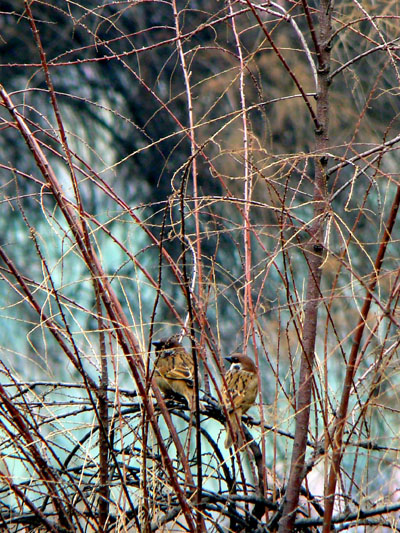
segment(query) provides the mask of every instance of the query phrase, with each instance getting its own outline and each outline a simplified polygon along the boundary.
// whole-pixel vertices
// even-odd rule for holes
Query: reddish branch
[[[332,516],[335,498],[335,491],[337,479],[343,454],[343,436],[354,375],[356,368],[356,361],[372,300],[372,294],[375,288],[381,269],[384,256],[388,246],[399,209],[400,199],[400,186],[399,186],[385,227],[385,231],[377,254],[371,279],[360,315],[359,321],[355,330],[353,345],[347,365],[346,372],[340,405],[331,437],[331,439],[334,444],[326,494],[324,521],[323,533],[328,533],[331,529]]]
[[[57,514],[60,526],[67,531],[74,530],[70,515],[67,511],[57,491],[57,487],[62,487],[58,476],[41,454],[32,435],[29,430],[29,427],[21,413],[13,404],[2,385],[0,383],[0,400],[3,408],[7,410],[18,432],[25,441],[33,458],[33,465],[37,470],[41,479],[46,486],[47,490]],[[52,526],[49,530],[55,530]]]
[[[85,236],[84,228],[76,215],[76,209],[65,199],[62,188],[52,168],[44,154],[38,142],[28,127],[22,115],[18,112],[4,87],[0,86],[0,95],[6,108],[14,119],[18,128],[32,153],[35,160],[71,230],[77,245],[92,277],[97,279],[99,293],[111,321],[114,325],[118,341],[126,357],[139,393],[142,398],[156,437],[172,485],[180,503],[190,531],[194,531],[193,517],[186,499],[179,484],[174,468],[158,426],[154,412],[154,407],[148,395],[144,382],[145,371],[139,345],[131,330],[129,323],[120,303],[114,292],[89,239]],[[183,465],[188,483],[192,484],[193,482],[187,458],[164,401],[157,387],[154,386],[153,391],[162,414],[165,420]],[[51,333],[56,333],[54,328]]]
[[[40,525],[48,531],[55,533],[59,533],[60,529],[56,525],[49,521],[49,520],[45,513],[34,504],[28,497],[26,493],[26,489],[22,490],[19,486],[15,484],[8,478],[3,474],[1,476],[2,482],[5,482],[10,488],[13,492],[16,497],[22,501],[27,508],[31,511],[33,515],[36,520],[29,520],[29,523],[40,523]],[[1,522],[5,524],[5,520]]]
[[[293,446],[289,479],[287,486],[282,518],[279,525],[279,532],[284,533],[293,530],[302,482],[307,472],[305,461],[310,414],[313,379],[314,354],[317,331],[318,305],[320,298],[320,287],[323,244],[324,216],[326,209],[326,177],[328,137],[329,102],[328,97],[329,83],[330,49],[331,19],[331,0],[322,0],[318,11],[319,25],[319,54],[317,106],[315,123],[319,126],[316,130],[316,152],[320,155],[315,165],[314,202],[313,220],[310,231],[311,237],[306,257],[309,269],[304,317],[302,348],[299,382],[296,401],[296,413],[295,436]]]
[[[109,498],[110,494],[109,481],[109,441],[108,437],[109,433],[108,398],[108,387],[109,383],[108,376],[107,353],[105,339],[105,327],[102,315],[101,299],[98,290],[98,286],[94,282],[94,288],[96,296],[96,302],[99,337],[101,364],[101,371],[100,382],[98,391],[99,435],[99,502],[98,506],[99,524],[99,533],[104,533],[107,529],[107,523],[109,516]]]
[[[0,247],[0,257],[8,267],[9,271],[17,281],[19,286],[27,298],[27,300],[40,317],[42,321],[53,335],[56,340],[63,350],[67,357],[83,378],[88,390],[97,391],[97,386],[93,380],[86,373],[83,368],[79,355],[75,356],[68,347],[64,340],[63,335],[58,325],[49,317],[45,313],[42,308],[35,299],[24,278],[17,269],[14,264],[4,251],[2,247]]]
[[[246,0],[246,1],[250,8],[259,25],[272,47],[275,53],[281,62],[292,79],[299,90],[309,112],[315,127],[318,130],[323,127],[319,120],[318,115],[318,111],[316,115],[309,99],[301,84],[298,79],[281,53],[281,52],[277,46],[274,42],[270,34],[267,29],[263,23],[261,18],[256,9],[250,0]],[[322,5],[328,2],[321,2],[321,10],[325,9]],[[324,58],[324,54],[320,52],[320,58]]]

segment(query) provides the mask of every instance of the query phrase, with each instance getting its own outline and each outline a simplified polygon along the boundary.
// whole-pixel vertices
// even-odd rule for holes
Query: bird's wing
[[[226,393],[224,396],[226,405],[232,407],[232,401],[233,403],[233,407],[236,409],[240,408],[245,401],[246,394],[247,390],[247,382],[248,380],[247,373],[239,371],[227,375],[227,386],[230,394]],[[230,398],[233,398],[231,403]]]
[[[177,349],[173,354],[168,357],[168,364],[169,368],[165,373],[165,377],[171,379],[184,380],[188,381],[193,380],[193,363],[191,358],[186,351]]]
[[[165,378],[174,379],[186,380],[190,380],[194,378],[191,372],[187,369],[183,367],[174,367],[166,372],[164,375]]]

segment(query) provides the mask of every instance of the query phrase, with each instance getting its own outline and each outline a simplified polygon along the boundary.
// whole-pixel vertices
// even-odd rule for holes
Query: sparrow
[[[171,337],[152,342],[156,349],[156,358],[154,366],[154,378],[161,391],[167,396],[178,394],[186,399],[189,408],[193,410],[194,404],[194,369],[193,358],[184,348],[178,340],[178,334]]]
[[[236,440],[239,448],[243,446],[244,442],[239,425],[242,417],[255,402],[258,391],[258,383],[257,370],[253,361],[245,354],[238,353],[224,359],[232,363],[225,377],[227,389],[222,391],[222,399],[228,414],[230,424],[226,423],[226,433],[225,448],[231,447],[234,440],[232,432],[236,435]]]

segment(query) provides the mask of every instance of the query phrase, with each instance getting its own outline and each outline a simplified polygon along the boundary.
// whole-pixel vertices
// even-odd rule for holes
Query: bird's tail
[[[229,448],[233,445],[234,439],[233,434],[238,446],[240,449],[245,444],[242,436],[242,432],[239,425],[237,418],[234,412],[229,415],[230,427],[228,423],[226,425],[226,431],[225,448]],[[239,420],[241,418],[239,413],[237,413]]]

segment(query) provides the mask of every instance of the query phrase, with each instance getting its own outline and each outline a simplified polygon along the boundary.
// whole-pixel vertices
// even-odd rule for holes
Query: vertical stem
[[[108,376],[107,355],[105,341],[104,325],[101,313],[102,309],[101,304],[101,300],[98,285],[94,279],[94,286],[96,297],[96,304],[98,319],[98,325],[100,341],[100,359],[101,371],[100,382],[97,395],[98,399],[99,425],[99,488],[99,501],[98,505],[99,523],[99,532],[102,533],[107,530],[107,523],[109,511],[109,471],[108,467],[109,459],[109,444],[108,440],[109,428],[108,405],[108,396],[107,392],[108,384]]]
[[[37,441],[31,433],[27,422],[23,414],[16,407],[8,396],[2,385],[0,383],[0,399],[3,409],[7,410],[14,425],[17,430],[20,437],[24,439],[32,457],[32,465],[39,475],[41,480],[46,487],[56,513],[58,520],[57,526],[54,530],[74,531],[73,517],[67,510],[64,505],[66,496],[65,492],[62,500],[58,491],[64,492],[63,486],[58,476],[57,472],[53,470],[45,458],[41,453],[39,448],[36,443]]]
[[[331,465],[325,497],[325,507],[323,533],[329,533],[331,530],[331,523],[335,497],[335,492],[337,479],[343,454],[343,436],[347,414],[349,400],[355,372],[357,367],[356,362],[365,326],[372,300],[372,295],[375,288],[382,265],[383,260],[392,232],[399,208],[400,202],[400,185],[397,190],[385,228],[383,237],[377,255],[375,262],[371,281],[368,287],[367,292],[360,315],[359,321],[356,328],[352,348],[347,365],[342,395],[340,405],[331,437],[333,444],[333,449]]]
[[[182,266],[185,294],[188,308],[189,328],[191,340],[194,369],[194,388],[195,410],[196,440],[197,472],[196,509],[196,530],[200,533],[205,529],[201,511],[202,505],[202,486],[203,482],[202,469],[202,456],[201,437],[200,414],[199,389],[199,379],[198,356],[197,348],[195,344],[195,333],[193,325],[193,314],[191,286],[187,272],[185,235],[186,237],[185,223],[184,200],[184,193],[187,173],[185,172],[182,181],[180,193],[181,226],[182,242]],[[191,168],[188,165],[187,172]]]
[[[175,27],[177,38],[177,45],[184,77],[186,91],[188,111],[191,152],[191,163],[194,205],[194,213],[196,240],[196,256],[195,260],[197,271],[198,281],[197,285],[198,289],[198,297],[197,302],[200,309],[199,317],[201,317],[200,328],[201,335],[203,335],[204,314],[201,311],[203,296],[202,277],[201,246],[198,193],[197,178],[197,161],[196,156],[197,152],[195,134],[195,127],[193,110],[192,93],[190,82],[190,73],[187,67],[185,56],[182,44],[181,33],[179,19],[179,14],[177,9],[176,0],[173,0],[172,4],[175,22]],[[181,198],[181,217],[183,256],[183,272],[186,296],[188,305],[190,332],[194,369],[195,413],[196,435],[197,473],[196,510],[196,529],[200,533],[204,530],[204,523],[201,510],[202,490],[203,479],[202,468],[201,434],[200,419],[199,386],[199,363],[198,352],[195,341],[193,322],[192,295],[187,273],[185,246],[185,221],[184,212],[185,176],[182,181]],[[203,341],[200,338],[200,347]]]
[[[305,475],[305,459],[310,413],[313,379],[314,351],[317,331],[318,311],[318,305],[320,298],[320,288],[323,245],[324,219],[324,214],[326,207],[326,175],[328,138],[329,106],[328,92],[329,87],[330,49],[331,23],[331,0],[321,0],[318,13],[319,25],[319,49],[317,107],[316,115],[319,126],[316,130],[315,148],[318,155],[315,166],[314,198],[314,206],[313,219],[310,230],[311,237],[306,256],[309,270],[307,286],[306,301],[304,312],[303,339],[303,351],[301,359],[299,382],[297,394],[295,433],[292,454],[290,472],[282,518],[279,525],[279,533],[293,531],[301,486]]]
[[[191,72],[188,69],[182,44],[181,34],[179,20],[179,15],[176,4],[176,0],[173,0],[172,4],[175,22],[175,27],[177,38],[177,45],[181,63],[184,78],[186,93],[188,111],[189,127],[189,134],[191,149],[191,162],[193,193],[193,200],[196,237],[196,246],[198,277],[198,302],[201,304],[203,297],[202,274],[201,251],[201,232],[199,216],[199,201],[197,177],[197,160],[196,156],[198,151],[195,133],[195,125],[193,109],[192,92],[190,81]]]
[[[237,30],[233,7],[231,2],[229,2],[229,11],[232,17],[231,20],[232,28],[235,39],[237,52],[240,64],[239,81],[239,87],[243,136],[244,181],[244,207],[243,211],[244,219],[244,243],[245,265],[245,279],[244,302],[244,308],[243,312],[244,318],[244,350],[246,350],[248,335],[248,322],[252,315],[251,276],[251,265],[252,261],[251,250],[250,204],[252,192],[252,179],[250,171],[249,152],[249,135],[248,128],[247,109],[245,91],[245,64],[243,56],[242,48]]]
[[[231,17],[231,22],[238,56],[240,65],[239,82],[239,87],[243,136],[244,181],[244,207],[243,211],[244,229],[245,278],[244,302],[243,317],[244,319],[243,328],[244,339],[243,348],[244,353],[247,349],[248,340],[250,336],[249,331],[253,334],[253,344],[256,356],[256,364],[259,369],[258,356],[255,339],[254,310],[252,295],[252,258],[251,235],[252,231],[250,219],[250,213],[253,185],[250,158],[248,118],[247,113],[247,106],[245,90],[245,61],[239,35],[236,24],[232,2],[229,0],[229,10]],[[258,470],[262,473],[262,477],[259,481],[259,487],[266,487],[266,476],[267,470],[264,468]],[[265,465],[265,439],[262,439],[262,464]],[[262,382],[260,372],[258,372],[258,383],[260,394],[262,398]],[[264,413],[262,408],[260,408],[260,423],[262,428],[264,424]],[[265,495],[263,489],[261,496]]]
[[[105,274],[99,259],[92,246],[90,240],[85,239],[82,228],[74,216],[75,210],[74,206],[66,200],[61,186],[54,171],[37,141],[27,125],[22,115],[17,111],[4,87],[0,83],[0,95],[4,105],[14,119],[15,123],[32,153],[36,162],[71,230],[76,243],[92,277],[96,278],[100,296],[110,318],[111,323],[116,325],[116,336],[126,358],[145,408],[160,447],[160,452],[163,456],[171,484],[174,489],[186,519],[189,530],[194,531],[193,518],[187,500],[180,487],[176,473],[159,429],[154,412],[154,407],[148,396],[144,381],[144,365],[141,357],[139,344],[131,329],[127,318],[108,278]],[[153,391],[159,407],[170,432],[180,458],[188,480],[192,479],[189,463],[164,401],[158,388],[154,386]],[[52,327],[51,331],[59,340],[60,336],[57,328]],[[19,279],[20,286],[25,286],[23,280]],[[0,255],[5,258],[4,252],[0,249]],[[98,388],[94,385],[88,388],[95,390]],[[85,375],[83,368],[81,373]],[[88,383],[90,378],[86,377]]]

